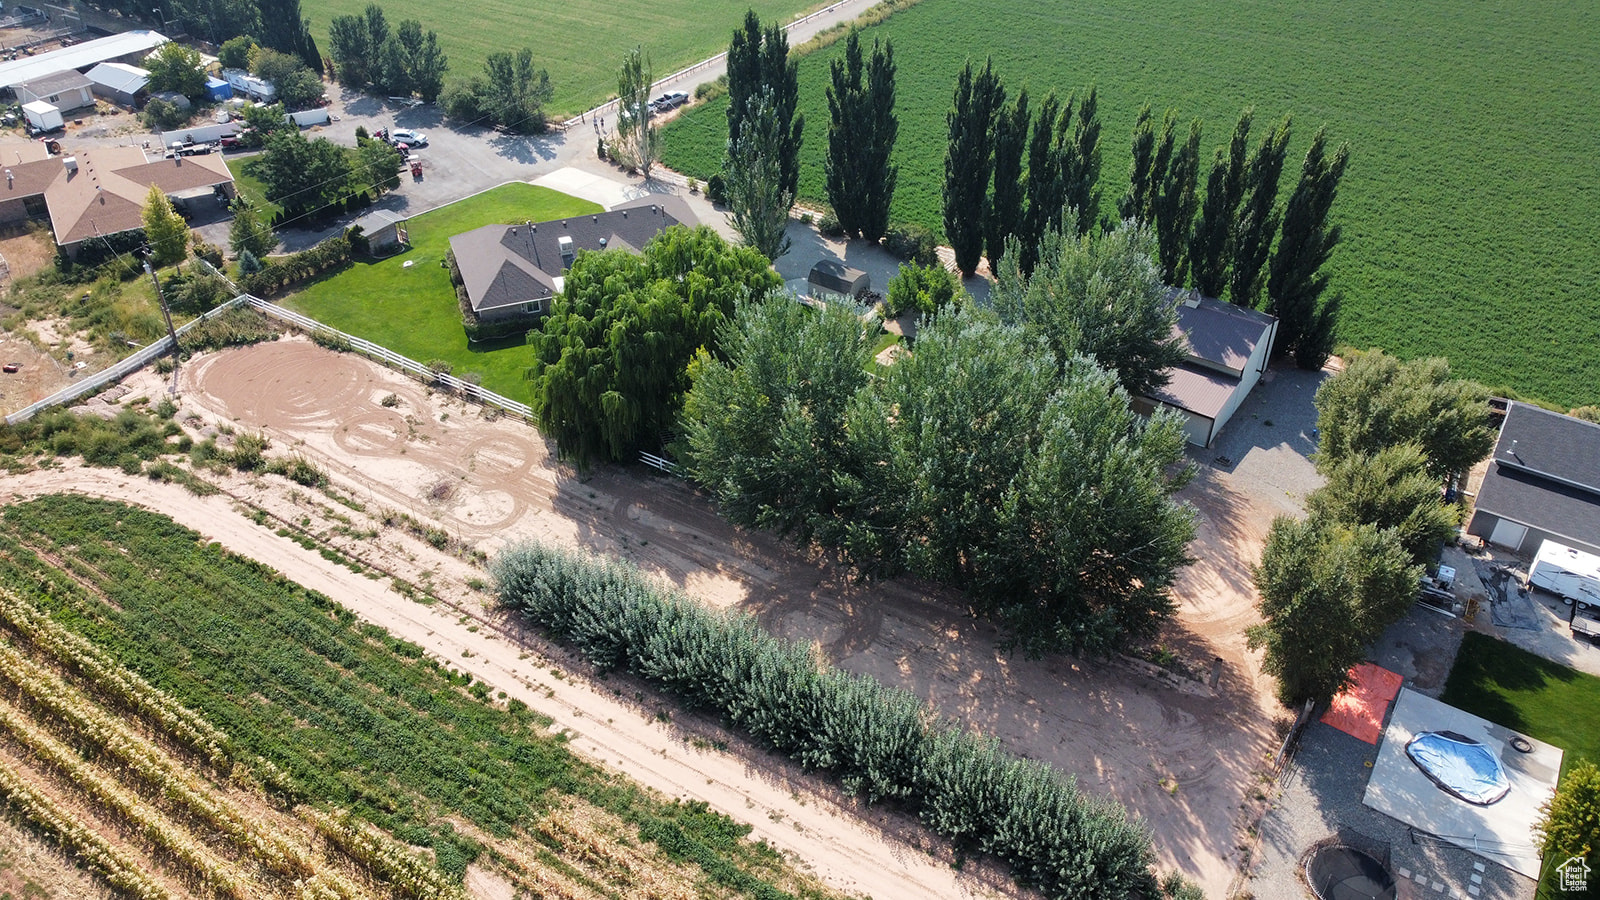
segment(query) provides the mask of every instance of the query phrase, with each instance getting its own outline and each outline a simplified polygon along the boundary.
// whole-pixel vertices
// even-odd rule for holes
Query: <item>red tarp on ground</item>
[[[1321,718],[1322,722],[1375,746],[1382,732],[1382,726],[1389,704],[1397,695],[1403,680],[1401,675],[1369,663],[1362,663],[1350,669],[1352,683],[1345,691],[1333,698],[1328,710]]]

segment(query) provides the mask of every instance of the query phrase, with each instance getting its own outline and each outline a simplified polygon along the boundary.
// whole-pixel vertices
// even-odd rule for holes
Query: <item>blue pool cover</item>
[[[1505,796],[1511,785],[1497,756],[1482,743],[1452,731],[1421,732],[1406,745],[1406,754],[1438,787],[1467,802],[1482,806],[1493,804]]]

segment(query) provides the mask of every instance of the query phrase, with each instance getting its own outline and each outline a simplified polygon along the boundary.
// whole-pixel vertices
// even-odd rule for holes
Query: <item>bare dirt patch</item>
[[[0,227],[0,254],[8,266],[7,289],[13,281],[32,276],[52,265],[55,259],[55,246],[48,230],[40,227],[33,227],[25,224]]]
[[[28,898],[32,900],[110,900],[114,895],[91,876],[80,870],[56,848],[15,824],[8,818],[0,817],[0,897]]]
[[[538,432],[511,420],[485,421],[474,408],[361,359],[290,340],[207,356],[184,368],[185,407],[214,421],[268,433],[277,445],[317,461],[367,507],[402,510],[487,553],[526,536],[628,558],[715,606],[742,608],[783,636],[814,642],[831,662],[913,691],[945,713],[1004,741],[1013,751],[1074,773],[1089,792],[1114,796],[1150,826],[1163,868],[1181,868],[1214,896],[1223,896],[1236,870],[1257,773],[1272,748],[1273,707],[1240,632],[1254,616],[1248,570],[1276,507],[1215,473],[1187,490],[1204,517],[1192,567],[1182,579],[1180,615],[1165,639],[1193,658],[1224,660],[1217,690],[1180,690],[1115,663],[1064,658],[1030,661],[1004,653],[996,629],[963,615],[958,599],[909,579],[857,584],[846,571],[761,534],[735,530],[699,495],[677,480],[609,467],[582,479],[555,464]],[[753,803],[750,770],[714,754],[689,762],[693,778],[674,775],[666,760],[627,749],[655,740],[659,722],[611,716],[601,725],[579,704],[554,717],[575,725],[583,750],[671,793],[706,799],[827,872],[842,864],[839,847],[880,859],[882,843],[837,806],[821,817],[763,791],[759,805],[805,833],[767,827],[743,804]],[[458,645],[498,658],[484,678],[567,692],[570,683],[544,677],[516,658],[521,637],[456,636],[441,644],[444,631],[428,612],[385,611],[383,624],[465,666]],[[965,878],[936,889],[921,877],[866,887],[869,871],[886,878],[883,863],[858,860],[848,887],[899,897],[912,882],[926,895],[943,894]],[[374,583],[354,576],[363,588],[319,587],[367,614]],[[422,555],[377,539],[364,546],[398,565],[416,565]],[[476,576],[463,563],[435,567],[441,592]],[[229,515],[198,527],[225,540],[242,525]],[[382,440],[351,438],[374,432],[362,424],[388,414]],[[924,854],[889,850],[896,870]],[[295,565],[280,567],[298,579],[304,553],[292,547]],[[447,499],[430,496],[444,478],[454,486]],[[379,405],[391,393],[411,417]],[[278,539],[250,555],[286,552]]]
[[[72,379],[69,367],[21,336],[0,332],[0,364],[18,363],[19,371],[12,373],[0,373],[0,413],[8,414],[47,397],[68,385]]]

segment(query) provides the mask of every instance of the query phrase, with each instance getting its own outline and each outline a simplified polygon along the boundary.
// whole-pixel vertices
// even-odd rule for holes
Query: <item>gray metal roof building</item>
[[[102,62],[141,58],[150,51],[168,42],[168,38],[157,32],[146,30],[135,30],[93,40],[30,57],[0,63],[0,88],[10,89],[19,84],[65,70],[83,70]]]

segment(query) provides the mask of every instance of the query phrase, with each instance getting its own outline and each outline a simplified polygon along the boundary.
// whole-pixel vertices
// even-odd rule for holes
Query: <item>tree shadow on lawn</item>
[[[1464,637],[1441,698],[1444,702],[1516,731],[1549,741],[1549,736],[1540,734],[1539,724],[1528,720],[1521,705],[1507,693],[1534,694],[1546,690],[1554,683],[1570,684],[1579,678],[1579,673],[1570,667],[1551,661],[1480,632],[1468,632]],[[1552,699],[1543,699],[1539,703],[1551,703]]]

